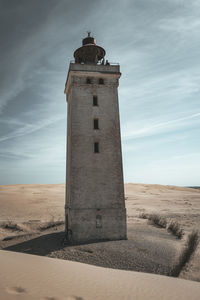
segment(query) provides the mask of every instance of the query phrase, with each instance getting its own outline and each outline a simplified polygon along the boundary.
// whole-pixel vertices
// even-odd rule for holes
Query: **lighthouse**
[[[105,60],[105,50],[96,44],[96,40],[88,32],[88,36],[82,40],[82,46],[74,52],[74,61],[70,63],[65,88],[65,92],[68,106],[67,119],[67,147],[66,180],[66,202],[65,206],[66,228],[66,235],[67,239],[76,242],[81,242],[103,240],[113,240],[126,239],[126,216],[122,161],[120,127],[118,97],[118,91],[119,79],[121,75],[119,64],[112,64]]]

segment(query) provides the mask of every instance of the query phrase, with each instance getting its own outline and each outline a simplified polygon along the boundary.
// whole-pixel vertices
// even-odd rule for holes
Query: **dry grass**
[[[199,236],[198,231],[193,231],[188,237],[185,246],[180,254],[180,255],[177,262],[173,267],[169,274],[168,274],[169,276],[178,277],[182,270],[189,261],[192,256],[194,253],[199,243]]]
[[[148,216],[150,217],[148,218],[150,222],[151,222],[157,226],[162,228],[166,228],[167,226],[167,222],[166,218],[165,218],[162,216],[156,214],[152,214]]]
[[[183,237],[184,233],[183,229],[181,228],[179,223],[176,221],[172,220],[171,222],[170,220],[169,226],[168,224],[167,230],[173,234],[175,236],[180,239]]]
[[[147,219],[153,224],[157,226],[162,228],[166,228],[167,226],[167,222],[166,218],[160,215],[156,214],[151,214],[141,213],[139,216],[140,218]]]
[[[159,227],[163,228],[167,228],[167,230],[173,234],[175,236],[180,239],[183,237],[184,233],[184,232],[180,225],[177,221],[171,220],[168,223],[168,220],[163,216],[157,214],[153,214],[141,213],[139,216],[139,218],[147,219],[153,224]]]
[[[59,220],[55,221],[53,219],[49,221],[42,224],[40,224],[39,229],[40,231],[44,231],[48,229],[56,227],[64,224],[64,221],[63,220]]]
[[[146,213],[140,213],[139,216],[139,218],[146,219],[148,219],[148,216],[150,216]]]
[[[7,221],[2,223],[1,222],[0,227],[7,230],[18,231],[23,231],[23,228],[20,227],[20,225],[11,221]]]

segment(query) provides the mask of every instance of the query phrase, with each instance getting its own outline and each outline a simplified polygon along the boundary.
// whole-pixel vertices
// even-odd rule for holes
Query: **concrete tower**
[[[97,45],[95,40],[88,32],[88,37],[84,38],[82,42],[82,47],[78,48],[74,53],[75,62],[70,63],[65,89],[67,97],[68,107],[67,138],[67,167],[66,200],[66,230],[67,238],[75,242],[94,240],[114,240],[126,238],[126,214],[124,194],[120,128],[118,100],[118,81],[121,75],[119,65],[114,65],[104,62],[105,50]]]

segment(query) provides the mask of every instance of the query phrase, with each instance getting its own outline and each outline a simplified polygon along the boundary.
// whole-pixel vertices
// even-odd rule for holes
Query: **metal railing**
[[[119,65],[119,63],[112,62],[108,62],[108,64],[104,63],[103,65],[101,62],[99,62],[95,65],[102,65],[106,66],[107,65],[112,65],[110,66],[115,65]],[[75,61],[74,59],[69,61],[71,62],[69,63],[75,64]],[[84,64],[84,63],[76,63],[77,64],[85,65]]]

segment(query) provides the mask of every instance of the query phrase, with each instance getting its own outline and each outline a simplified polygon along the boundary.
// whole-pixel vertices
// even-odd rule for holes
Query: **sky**
[[[122,74],[119,87],[119,98],[123,159],[124,181],[129,182],[189,186],[200,185],[200,37],[200,0],[194,0],[72,0],[0,0],[0,171],[0,184],[64,183],[66,163],[66,129],[67,107],[64,88],[70,62],[73,58],[73,52],[78,48],[89,30],[96,39],[98,44],[106,50],[106,57],[110,62],[119,63]]]

